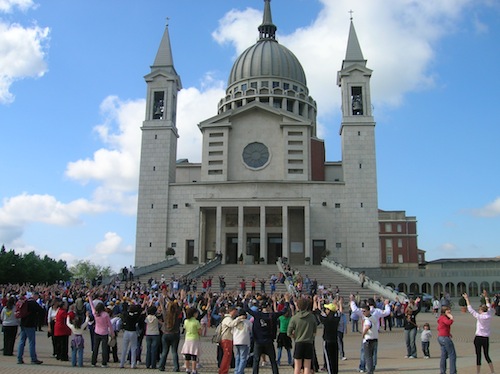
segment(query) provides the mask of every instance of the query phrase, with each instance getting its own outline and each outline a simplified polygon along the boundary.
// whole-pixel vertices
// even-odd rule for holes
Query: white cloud
[[[202,142],[201,133],[198,127],[198,123],[217,114],[217,103],[225,94],[223,82],[213,80],[211,76],[207,74],[201,84],[202,89],[191,87],[181,90],[178,96],[178,105],[177,126],[179,131],[179,135],[177,151],[178,151],[177,158],[187,158],[192,162],[201,162],[201,154]]]
[[[44,50],[49,38],[49,28],[42,28],[38,26],[24,27],[18,24],[8,24],[4,22],[0,22],[0,57],[0,103],[6,104],[14,101],[14,95],[10,92],[10,88],[13,82],[17,80],[29,77],[41,77],[47,72],[47,66],[45,59],[46,55]],[[4,6],[10,5],[4,2]],[[2,3],[0,1],[0,8]]]
[[[234,46],[235,50],[235,58],[239,56],[243,51],[255,43],[258,38],[257,28],[262,22],[262,12],[258,10],[250,8],[245,9],[247,10],[242,11],[234,9],[228,12],[220,19],[218,28],[212,33],[212,37],[220,44],[230,44]]]
[[[456,254],[458,251],[458,249],[456,245],[448,242],[449,243],[443,243],[443,244],[439,246],[438,251],[441,252],[447,256]]]
[[[445,35],[454,31],[456,21],[473,0],[449,0],[434,2],[407,0],[373,0],[368,2],[360,0],[320,0],[324,7],[311,25],[305,26],[288,35],[279,34],[279,23],[277,35],[279,42],[291,50],[301,62],[305,70],[311,95],[317,101],[319,119],[335,111],[340,110],[340,94],[336,84],[336,74],[345,55],[349,27],[348,10],[355,9],[354,22],[364,56],[368,61],[368,67],[374,70],[372,82],[372,95],[375,104],[395,106],[400,105],[406,93],[434,85],[435,78],[430,68],[433,62],[435,44]],[[212,35],[216,41],[222,44],[230,43],[235,46],[237,55],[254,43],[257,37],[256,25],[262,22],[262,12],[250,8],[243,11],[230,10],[219,22],[219,26]]]
[[[488,204],[481,208],[472,210],[471,213],[476,216],[480,217],[491,218],[500,216],[500,197],[498,197],[492,202]]]
[[[13,12],[15,8],[20,9],[18,10],[24,11],[28,10],[28,9],[37,7],[33,0],[0,0],[0,12],[9,13]]]
[[[54,225],[72,225],[80,223],[79,215],[83,213],[95,213],[103,210],[99,205],[93,204],[83,199],[76,200],[68,204],[64,204],[58,201],[54,196],[46,195],[33,195],[23,194],[10,198],[3,199],[3,205],[0,209],[0,227],[21,226],[31,222],[39,222]]]
[[[104,123],[97,126],[93,129],[98,133],[100,139],[106,147],[95,151],[92,159],[89,158],[68,163],[66,175],[70,178],[85,184],[92,180],[101,184],[106,188],[118,191],[129,191],[137,189],[140,148],[140,126],[144,118],[145,101],[143,99],[124,102],[114,96],[109,96],[102,103],[100,109],[104,119]]]
[[[96,244],[95,253],[103,255],[108,255],[113,254],[120,250],[120,247],[122,243],[122,238],[114,232],[107,232],[105,235],[104,240]]]

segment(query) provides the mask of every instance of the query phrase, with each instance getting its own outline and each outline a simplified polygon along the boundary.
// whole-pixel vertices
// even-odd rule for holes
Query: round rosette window
[[[270,153],[268,148],[263,144],[259,142],[254,142],[249,144],[244,148],[242,156],[244,162],[246,166],[252,169],[258,169],[264,167],[269,161],[270,157]]]

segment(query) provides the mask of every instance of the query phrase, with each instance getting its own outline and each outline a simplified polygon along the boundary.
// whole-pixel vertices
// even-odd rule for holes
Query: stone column
[[[286,257],[290,260],[290,245],[288,229],[288,206],[284,205],[282,208],[282,257]]]
[[[268,253],[267,248],[266,227],[266,207],[264,206],[260,206],[260,257],[263,257],[266,261],[266,264],[268,261],[268,257],[267,259]],[[260,260],[260,258],[259,259],[256,260]]]

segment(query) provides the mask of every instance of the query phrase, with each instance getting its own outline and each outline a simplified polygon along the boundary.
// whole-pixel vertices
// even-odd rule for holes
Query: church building
[[[339,127],[342,151],[341,161],[326,161],[325,141],[317,136],[317,106],[307,87],[306,73],[295,55],[276,40],[277,27],[272,21],[271,0],[264,0],[263,22],[256,30],[258,41],[247,49],[236,59],[229,75],[225,96],[220,99],[213,116],[197,124],[203,140],[201,162],[197,163],[177,159],[177,139],[181,136],[176,125],[177,95],[182,86],[174,65],[168,27],[166,28],[150,73],[145,78],[147,85],[146,118],[141,127],[142,135],[137,222],[135,266],[143,266],[163,261],[167,248],[173,248],[180,263],[205,262],[221,254],[222,263],[236,263],[242,259],[248,263],[275,263],[278,258],[286,258],[290,264],[319,264],[324,256],[352,268],[379,268],[380,254],[374,121],[370,93],[371,70],[367,66],[352,21],[347,39],[345,59],[341,62],[337,76],[324,77],[325,84],[338,83],[342,98],[342,120]]]

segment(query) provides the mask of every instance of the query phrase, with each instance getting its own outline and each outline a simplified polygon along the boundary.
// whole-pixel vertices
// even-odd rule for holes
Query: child
[[[431,332],[429,323],[425,323],[423,326],[423,329],[421,333],[422,351],[423,349],[424,358],[426,359],[430,358],[429,350],[430,340],[431,336],[432,338],[432,332]]]
[[[200,345],[201,325],[197,318],[198,312],[196,308],[189,308],[186,314],[186,318],[184,322],[185,336],[185,341],[181,352],[185,357],[185,365],[186,373],[191,373],[196,374],[197,372],[196,368],[197,360],[199,356],[200,352]]]
[[[78,315],[75,316],[72,324],[70,320],[70,315],[67,316],[66,321],[67,326],[70,328],[73,334],[73,337],[71,341],[72,357],[72,366],[75,367],[77,363],[77,355],[78,357],[78,366],[83,368],[83,357],[84,345],[83,330],[87,327],[89,320],[89,314],[87,311],[85,320],[82,324],[82,318]]]

